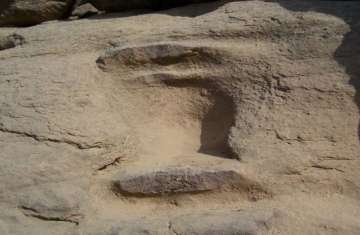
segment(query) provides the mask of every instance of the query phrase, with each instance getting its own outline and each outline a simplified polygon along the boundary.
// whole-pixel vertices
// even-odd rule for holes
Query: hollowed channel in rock
[[[142,101],[135,106],[143,112],[143,120],[138,121],[144,123],[138,130],[140,141],[140,146],[147,155],[181,156],[197,154],[205,154],[219,157],[232,158],[234,157],[228,143],[228,138],[231,127],[234,125],[235,109],[233,99],[215,86],[212,81],[203,79],[166,79],[161,81],[161,86],[146,86],[133,94],[133,96],[142,97]]]

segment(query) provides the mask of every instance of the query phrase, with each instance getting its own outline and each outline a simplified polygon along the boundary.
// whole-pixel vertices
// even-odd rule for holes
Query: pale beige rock
[[[202,4],[142,15],[114,14],[74,21],[51,22],[27,28],[0,28],[0,35],[22,35],[26,43],[0,51],[0,231],[6,234],[99,234],[103,231],[110,233],[113,226],[122,225],[116,232],[169,232],[169,220],[184,233],[195,231],[209,233],[209,226],[200,227],[212,220],[203,213],[210,213],[218,230],[230,233],[241,230],[235,216],[228,217],[218,211],[249,211],[243,219],[251,224],[258,210],[281,211],[264,230],[255,230],[260,234],[359,234],[360,203],[359,84],[359,59],[360,5],[355,2],[281,2],[242,1]],[[195,168],[207,172],[217,169],[229,172],[237,172],[244,178],[261,186],[262,191],[214,190],[207,192],[170,194],[159,197],[135,197],[113,192],[113,183],[122,174],[140,176],[176,167]],[[201,223],[190,227],[186,225],[187,216],[193,221],[197,214]],[[220,182],[217,176],[212,182]],[[167,188],[158,186],[160,191]],[[74,219],[70,215],[80,215]]]
[[[83,18],[98,14],[99,13],[98,9],[96,9],[91,3],[87,3],[75,7],[71,14],[73,18],[74,17]]]
[[[214,235],[229,235],[236,234],[253,235],[266,233],[275,217],[274,212],[270,211],[253,210],[245,211],[240,210],[236,211],[212,210],[214,211],[204,211],[167,218],[165,217],[160,217],[155,219],[145,218],[138,220],[107,220],[98,222],[98,226],[87,228],[86,232],[90,235],[128,235],[133,234],[146,235],[144,234],[153,235]]]
[[[198,235],[216,235],[220,234],[229,235],[233,234],[250,235],[257,235],[267,231],[267,227],[270,227],[271,221],[273,217],[273,213],[264,211],[251,211],[250,213],[247,211],[212,211],[210,212],[205,212],[197,214],[191,214],[179,216],[171,221],[170,228],[175,234]]]

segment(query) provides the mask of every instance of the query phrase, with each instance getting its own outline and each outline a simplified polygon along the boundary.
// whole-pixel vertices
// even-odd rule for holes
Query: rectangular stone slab
[[[224,187],[234,187],[244,185],[245,178],[238,173],[232,170],[211,170],[213,171],[193,169],[189,168],[181,169],[174,168],[176,169],[161,170],[143,174],[142,175],[126,176],[119,176],[117,180],[114,181],[114,189],[119,192],[126,195],[135,195],[152,196],[164,194],[191,193],[201,192],[215,190]]]

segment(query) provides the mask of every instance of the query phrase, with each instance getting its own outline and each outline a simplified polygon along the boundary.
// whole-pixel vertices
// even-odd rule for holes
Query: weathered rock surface
[[[223,188],[241,189],[245,190],[256,184],[251,185],[251,182],[236,172],[231,170],[209,170],[189,168],[170,168],[139,175],[123,175],[118,177],[118,179],[114,181],[115,190],[124,194],[142,196],[152,196],[165,194],[194,193],[217,190]]]
[[[92,235],[128,235],[132,234],[145,235],[169,235],[173,233],[169,229],[169,224],[168,219],[164,218],[158,218],[154,219],[148,218],[142,218],[138,220],[111,220],[101,221],[94,227],[90,227],[86,230],[87,234]]]
[[[92,235],[128,235],[133,234],[146,235],[175,235],[229,235],[237,234],[246,235],[254,235],[266,233],[271,226],[272,221],[274,218],[274,211],[268,211],[253,210],[243,211],[231,211],[216,210],[212,211],[200,211],[189,214],[180,215],[168,218],[162,217],[155,219],[146,218],[137,220],[114,221],[101,221],[98,227],[89,228],[87,234]]]
[[[79,220],[82,216],[80,212],[80,203],[86,199],[85,193],[82,189],[75,187],[72,185],[57,185],[54,184],[50,185],[43,185],[35,188],[31,188],[25,193],[18,195],[19,199],[19,203],[18,207],[22,209],[25,215],[47,220],[71,222],[77,224]]]
[[[274,216],[272,212],[260,211],[254,211],[250,212],[244,211],[232,211],[228,212],[218,211],[212,211],[203,213],[195,214],[182,215],[172,220],[171,219],[170,228],[175,234],[184,235],[230,235],[234,234],[249,235],[256,235],[261,233],[267,231],[271,224],[271,220]]]
[[[267,2],[259,1],[205,3],[141,15],[128,13],[100,15],[90,19],[53,22],[26,28],[1,27],[0,32],[3,48],[0,53],[0,233],[13,235],[44,234],[74,235],[83,234],[205,234],[210,233],[307,234],[358,235],[360,213],[359,74],[360,4],[356,2],[292,1]],[[256,219],[257,210],[272,211],[277,207],[283,214],[267,223],[267,216]],[[114,181],[134,194],[114,193]],[[258,192],[246,191],[253,182],[267,190]],[[140,192],[166,194],[171,196],[133,196]],[[209,193],[190,193],[201,189]]]
[[[8,25],[25,26],[34,25],[46,21],[60,19],[66,16],[66,14],[71,8],[74,0],[2,0],[0,3],[0,26]]]
[[[20,35],[16,34],[12,34],[10,35],[0,35],[0,50],[3,50],[13,48],[17,46],[21,45],[25,43],[25,39]]]
[[[98,14],[99,12],[99,10],[94,7],[91,3],[87,3],[80,5],[76,6],[74,10],[73,10],[71,14],[73,18],[74,17],[83,18]]]
[[[77,234],[73,232],[77,230],[77,225],[74,223],[65,222],[60,220],[43,218],[38,217],[28,216],[22,213],[19,209],[9,206],[1,204],[2,211],[0,215],[0,231],[2,235],[25,234],[31,235],[42,234],[66,235]]]

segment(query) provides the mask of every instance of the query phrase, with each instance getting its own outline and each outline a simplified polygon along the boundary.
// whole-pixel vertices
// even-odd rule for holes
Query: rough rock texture
[[[261,230],[266,231],[266,227],[270,225],[274,215],[271,213],[264,211],[255,211],[249,212],[239,210],[241,211],[231,211],[227,212],[219,211],[214,211],[196,214],[192,214],[182,215],[170,221],[170,229],[176,234],[199,235],[239,234],[244,235],[253,235],[260,234]]]
[[[0,50],[3,50],[13,48],[17,46],[19,46],[25,43],[25,39],[20,35],[16,34],[12,34],[10,35],[0,35]]]
[[[111,220],[101,221],[97,227],[91,227],[86,230],[86,234],[93,235],[113,235],[132,234],[143,235],[147,234],[156,235],[229,235],[235,234],[248,235],[257,235],[267,231],[267,227],[270,227],[272,222],[276,218],[276,214],[268,211],[254,210],[250,211],[234,210],[232,211],[217,210],[213,211],[202,211],[195,213],[172,216],[168,218],[161,217],[156,219],[142,218],[135,220]]]
[[[0,26],[8,25],[25,26],[37,24],[46,21],[59,19],[63,18],[66,14],[71,8],[74,0],[1,0],[0,5]]]
[[[90,3],[84,3],[86,4],[79,5],[75,7],[71,14],[73,18],[74,17],[83,18],[98,14],[99,13],[98,9],[97,9]]]
[[[347,234],[358,235],[360,231],[360,155],[359,133],[360,4],[356,2],[239,1],[198,4],[144,15],[112,14],[74,21],[54,22],[27,28],[0,28],[1,40],[12,41],[10,34],[25,39],[26,43],[16,46],[4,46],[0,53],[0,234],[19,235],[57,234],[66,235],[89,234],[200,234],[215,233],[234,234]],[[224,174],[209,174],[203,172],[237,172],[245,181],[260,187],[253,189],[230,187],[193,193],[161,193],[154,197],[137,197],[114,191],[114,182],[125,182],[123,176],[131,176],[141,183],[141,190],[165,192],[173,190],[174,178],[157,178],[155,172],[165,172],[172,177],[178,168],[202,170],[188,178],[180,173],[179,177],[200,186],[206,178],[216,186],[221,182],[231,185]],[[272,214],[270,223],[267,216],[256,219],[260,209]]]
[[[216,210],[214,211],[203,211],[191,214],[186,214],[174,216],[168,218],[164,218],[123,221],[118,221],[114,220],[110,221],[104,221],[102,225],[96,226],[92,226],[86,230],[87,234],[92,235],[111,235],[134,234],[145,235],[145,234],[178,235],[217,235],[221,234],[228,235],[234,234],[251,235],[261,234],[267,230],[266,226],[271,226],[272,221],[276,218],[276,214],[266,211],[254,210],[250,212],[241,210],[235,211],[230,211]]]
[[[115,190],[125,194],[144,196],[152,196],[166,194],[189,193],[196,193],[215,190],[223,188],[244,188],[246,189],[251,187],[251,183],[245,179],[237,172],[229,170],[209,170],[189,168],[170,168],[139,175],[122,175],[118,177],[119,179],[114,182]]]

